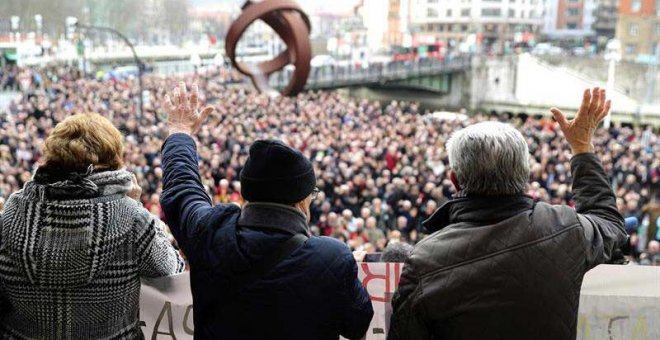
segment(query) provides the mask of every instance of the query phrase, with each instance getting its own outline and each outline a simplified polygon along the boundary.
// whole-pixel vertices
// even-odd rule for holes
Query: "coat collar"
[[[462,222],[466,222],[482,224],[496,223],[526,210],[532,209],[535,203],[534,199],[529,195],[522,195],[501,196],[457,195],[457,197],[449,201],[442,206],[427,219],[423,222],[423,226],[431,232],[438,231],[451,224]]]
[[[94,168],[90,166],[84,173],[60,171],[57,169],[49,169],[41,167],[37,168],[33,176],[32,180],[27,182],[24,187],[24,192],[29,196],[37,197],[42,200],[47,199],[86,199],[114,195],[118,194],[125,195],[131,190],[133,174],[123,169],[111,171],[94,172]]]
[[[288,233],[295,234],[301,233],[306,235],[311,236],[305,215],[297,209],[291,206],[276,203],[256,202],[246,204],[243,208],[237,224],[241,226],[260,229],[267,229],[283,231]]]

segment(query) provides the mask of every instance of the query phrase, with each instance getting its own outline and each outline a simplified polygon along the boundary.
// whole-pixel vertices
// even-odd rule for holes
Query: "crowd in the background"
[[[401,102],[381,103],[344,97],[334,92],[311,92],[292,98],[273,98],[257,94],[248,87],[228,85],[237,75],[228,69],[187,78],[144,76],[144,112],[139,112],[139,92],[136,79],[83,79],[81,72],[66,68],[53,68],[37,71],[7,67],[0,71],[0,89],[20,89],[23,96],[0,115],[0,197],[5,199],[29,180],[39,160],[41,147],[49,130],[66,116],[82,112],[96,112],[110,118],[125,136],[125,161],[128,170],[135,172],[143,189],[142,203],[154,214],[161,215],[159,200],[162,172],[159,152],[163,141],[165,125],[160,104],[165,94],[180,80],[199,83],[203,101],[215,105],[216,111],[198,133],[201,177],[215,203],[243,203],[238,177],[250,143],[257,138],[277,138],[299,149],[313,161],[321,193],[312,205],[312,229],[315,233],[341,239],[355,250],[382,251],[386,245],[396,242],[416,243],[424,236],[423,221],[452,196],[454,190],[448,178],[448,162],[445,142],[454,130],[475,122],[490,119],[506,120],[518,128],[528,140],[531,154],[531,175],[528,194],[538,199],[558,204],[571,204],[570,149],[552,120],[477,114],[469,118],[437,116],[421,110],[416,103]],[[651,128],[616,127],[598,130],[595,140],[595,148],[613,182],[622,215],[638,217],[640,222],[639,230],[630,230],[633,254],[641,264],[660,263],[659,245],[646,237],[648,229],[660,222],[660,140]]]

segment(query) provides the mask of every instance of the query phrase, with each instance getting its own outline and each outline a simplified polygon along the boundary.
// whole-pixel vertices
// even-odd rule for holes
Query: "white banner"
[[[601,339],[660,339],[660,267],[600,265],[585,275],[581,291],[577,338],[582,340]],[[142,327],[146,339],[174,339],[181,340],[193,338],[193,311],[188,272],[175,276],[144,281],[142,286],[140,312]],[[391,313],[391,298],[398,285],[402,267],[402,263],[360,263],[359,268],[359,277],[369,293],[372,301],[375,313],[366,337],[367,340],[378,340],[385,339]]]

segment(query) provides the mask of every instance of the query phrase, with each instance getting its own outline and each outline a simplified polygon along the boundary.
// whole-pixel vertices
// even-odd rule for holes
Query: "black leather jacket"
[[[579,154],[572,158],[573,190],[576,206],[575,210],[567,206],[553,206],[535,201],[529,196],[489,197],[477,197],[469,196],[452,200],[443,206],[425,223],[428,228],[436,231],[416,246],[410,259],[406,262],[398,291],[393,300],[393,313],[388,339],[575,339],[580,289],[584,274],[593,267],[608,260],[613,250],[627,240],[622,217],[616,208],[615,198],[600,161],[594,154]]]

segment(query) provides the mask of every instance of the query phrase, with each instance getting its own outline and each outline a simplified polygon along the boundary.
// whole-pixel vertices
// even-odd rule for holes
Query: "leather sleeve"
[[[420,299],[421,288],[418,276],[414,272],[414,267],[409,259],[404,266],[398,289],[394,296],[392,301],[393,313],[390,320],[390,326],[387,338],[388,340],[409,339],[431,339],[432,337],[422,317],[422,312],[418,303]]]
[[[571,160],[571,168],[573,179],[573,192],[579,220],[584,230],[587,268],[590,269],[609,260],[614,250],[622,246],[627,241],[627,235],[624,228],[624,221],[616,206],[616,199],[601,162],[594,153],[582,153],[574,156]]]

